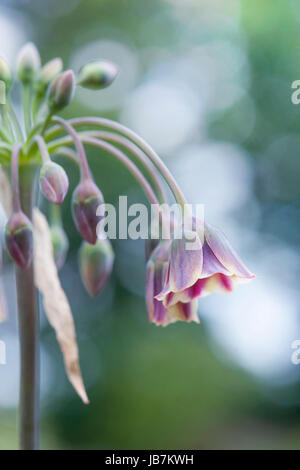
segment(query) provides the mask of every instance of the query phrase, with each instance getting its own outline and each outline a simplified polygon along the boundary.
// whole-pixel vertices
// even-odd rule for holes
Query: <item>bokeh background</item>
[[[205,203],[206,219],[223,229],[257,278],[252,283],[239,287],[233,294],[207,297],[200,302],[199,313],[202,325],[176,324],[164,329],[148,324],[144,301],[144,249],[142,241],[114,241],[116,256],[114,274],[103,292],[94,301],[89,298],[80,281],[76,259],[80,241],[71,219],[68,199],[64,205],[64,222],[71,244],[67,263],[60,275],[70,300],[76,324],[82,369],[91,404],[83,406],[66,379],[61,355],[54,334],[43,314],[41,321],[42,362],[41,447],[48,449],[300,449],[300,366],[291,364],[292,342],[300,337],[299,286],[300,107],[291,103],[291,83],[300,78],[300,48],[299,44],[300,6],[297,0],[127,0],[0,0],[0,53],[12,63],[20,46],[30,39],[37,44],[44,62],[60,54],[66,67],[77,69],[92,58],[107,58],[119,63],[120,73],[112,88],[96,93],[80,89],[65,116],[89,114],[114,118],[131,127],[148,140],[172,170],[191,203]],[[7,343],[7,366],[0,366],[0,449],[11,449],[17,446],[18,346],[12,269],[7,265],[5,283],[10,313],[8,321],[0,327],[0,339]],[[143,194],[129,174],[104,153],[91,151],[89,157],[96,179],[108,202],[117,203],[119,194],[127,194],[130,201],[143,201]],[[73,186],[78,178],[77,170],[67,166]]]

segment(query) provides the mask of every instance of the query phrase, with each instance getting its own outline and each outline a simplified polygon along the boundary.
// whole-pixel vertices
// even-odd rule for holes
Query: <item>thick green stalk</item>
[[[20,362],[21,366],[20,375],[19,429],[20,437],[20,448],[23,450],[35,450],[39,448],[39,406],[40,384],[39,337],[39,320],[36,291],[34,284],[33,264],[26,271],[16,267],[16,274],[18,305],[19,336],[20,342]],[[35,186],[34,182],[36,173],[36,167],[29,165],[20,166],[20,192],[22,209],[31,220],[32,214],[32,207],[35,195]]]

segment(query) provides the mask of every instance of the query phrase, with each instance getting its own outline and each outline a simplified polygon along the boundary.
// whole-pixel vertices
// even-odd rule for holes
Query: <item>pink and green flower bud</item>
[[[11,257],[18,266],[23,269],[27,269],[30,265],[32,261],[33,253],[33,230],[32,225],[30,221],[24,213],[20,211],[12,214],[7,223],[6,227],[5,236],[6,246],[9,253]]]
[[[79,261],[81,277],[84,284],[87,290],[91,296],[95,296],[102,290],[111,274],[114,261],[114,253],[110,241],[106,238],[100,238],[94,246],[83,241],[79,255]]]
[[[45,64],[42,68],[38,77],[37,81],[35,85],[36,92],[40,95],[44,95],[45,94],[50,83],[62,70],[63,68],[63,63],[61,58],[55,58]]]
[[[118,73],[117,66],[113,63],[109,61],[94,61],[96,62],[91,62],[81,67],[78,76],[77,83],[81,86],[85,88],[96,90],[102,89],[110,86],[116,77]]]
[[[90,179],[84,179],[75,189],[72,198],[72,213],[75,224],[79,232],[84,240],[93,245],[97,242],[97,226],[101,218],[97,214],[98,207],[104,203],[103,197],[101,192],[94,182]]]
[[[156,299],[162,302],[165,307],[169,307],[179,302],[189,302],[198,297],[203,297],[213,292],[231,292],[238,283],[248,281],[256,277],[248,269],[231,246],[225,236],[221,231],[207,224],[206,223],[204,233],[204,242],[201,248],[195,251],[187,249],[184,240],[173,240],[168,265],[168,273],[164,287],[158,295],[156,295]]]
[[[163,302],[157,299],[157,295],[161,292],[168,278],[169,252],[170,244],[167,242],[161,242],[153,252],[147,264],[146,279],[146,302],[148,313],[149,321],[157,325],[166,326],[179,320],[189,322],[193,321],[198,323],[199,321],[197,313],[197,299],[186,303],[178,302],[169,306],[165,306]]]
[[[69,247],[69,242],[66,234],[63,228],[59,225],[55,225],[51,227],[51,237],[54,259],[55,263],[58,270],[62,268],[65,263]]]
[[[72,100],[74,95],[75,89],[75,76],[72,70],[68,70],[61,73],[53,80],[48,90],[48,101],[49,107],[53,113],[60,110],[67,106]]]
[[[0,58],[0,81],[4,82],[6,87],[6,91],[8,91],[11,85],[12,81],[12,77],[10,68],[7,62],[1,56]]]
[[[29,42],[22,47],[18,55],[17,60],[17,73],[20,80],[23,84],[27,84],[33,82],[36,78],[40,68],[40,56],[38,51],[36,47],[33,43]]]
[[[65,171],[61,166],[56,163],[50,161],[43,164],[40,173],[40,186],[41,190],[46,198],[51,202],[55,204],[61,204],[63,201],[68,191],[69,181],[67,175]]]

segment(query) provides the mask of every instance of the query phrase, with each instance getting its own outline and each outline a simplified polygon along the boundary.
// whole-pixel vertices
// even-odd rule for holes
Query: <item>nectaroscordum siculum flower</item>
[[[171,173],[149,144],[131,130],[114,121],[98,117],[64,119],[56,115],[71,103],[78,85],[93,90],[100,90],[110,85],[117,77],[117,67],[110,62],[99,60],[82,66],[78,74],[71,70],[63,71],[63,64],[60,58],[55,58],[42,66],[36,45],[29,43],[23,46],[18,56],[15,77],[7,62],[0,57],[0,79],[5,82],[7,91],[6,104],[1,106],[0,145],[0,163],[5,174],[11,173],[10,187],[12,196],[12,211],[6,224],[5,245],[16,266],[16,277],[21,358],[20,409],[20,446],[24,449],[37,449],[39,444],[39,421],[38,417],[39,399],[39,318],[35,287],[40,291],[46,315],[54,328],[61,348],[68,378],[85,404],[88,400],[80,370],[74,324],[69,303],[61,286],[58,273],[67,258],[68,242],[60,213],[69,187],[68,177],[64,168],[55,161],[55,155],[59,153],[70,157],[79,168],[80,178],[72,194],[72,213],[75,225],[83,241],[79,254],[79,268],[83,283],[92,297],[101,292],[112,271],[114,255],[110,241],[99,227],[98,209],[105,207],[102,193],[90,170],[85,148],[92,146],[115,158],[130,171],[144,191],[149,201],[157,207],[160,227],[166,224],[165,217],[159,206],[170,202],[167,184],[176,202],[183,208],[187,201]],[[198,298],[216,290],[231,291],[236,283],[253,277],[221,233],[206,224],[204,240],[195,251],[186,250],[182,240],[147,240],[146,299],[149,320],[155,324],[165,326],[176,321],[198,322],[197,309]],[[17,119],[9,94],[13,80],[19,80],[23,90],[23,120]],[[43,194],[49,206],[50,223],[38,207],[38,191]]]

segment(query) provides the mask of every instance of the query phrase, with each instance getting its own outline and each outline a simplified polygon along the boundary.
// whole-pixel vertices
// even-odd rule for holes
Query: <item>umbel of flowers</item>
[[[68,176],[62,166],[54,161],[58,153],[69,158],[79,167],[80,179],[72,195],[72,213],[75,225],[83,240],[79,255],[80,274],[87,290],[93,297],[101,291],[112,271],[114,256],[111,244],[104,232],[97,233],[99,218],[96,210],[104,204],[104,198],[91,173],[86,154],[86,147],[93,146],[117,159],[132,173],[143,189],[150,202],[157,205],[170,202],[165,189],[167,184],[176,202],[183,206],[186,201],[174,178],[154,150],[134,132],[114,121],[97,117],[84,117],[65,120],[57,115],[73,100],[77,85],[98,91],[110,85],[118,74],[114,63],[100,60],[82,66],[77,75],[71,70],[64,71],[61,58],[55,58],[42,66],[39,53],[34,44],[28,43],[19,51],[14,74],[4,58],[0,58],[0,79],[6,86],[6,103],[1,106],[0,147],[1,178],[5,183],[6,191],[2,191],[2,202],[8,211],[4,231],[5,246],[16,267],[16,278],[21,358],[20,403],[20,444],[23,449],[38,449],[39,353],[38,313],[35,288],[41,292],[45,311],[56,332],[62,351],[68,377],[84,402],[88,402],[80,371],[74,325],[69,304],[60,284],[57,272],[64,264],[68,249],[68,240],[63,227],[60,209],[69,188]],[[157,325],[167,325],[178,320],[199,322],[197,314],[197,299],[212,292],[231,292],[237,283],[251,279],[252,275],[232,248],[223,233],[207,224],[204,228],[204,240],[193,224],[191,230],[196,242],[196,249],[188,250],[185,243],[185,227],[183,227],[183,238],[148,242],[147,247],[146,284],[146,302],[149,320]],[[17,119],[10,98],[10,90],[15,86],[21,86],[23,98],[21,121]],[[49,223],[37,206],[39,190],[49,202]],[[163,214],[160,214],[160,224],[164,223]]]

